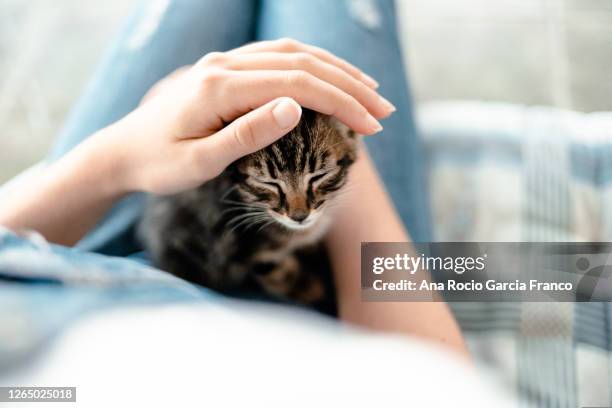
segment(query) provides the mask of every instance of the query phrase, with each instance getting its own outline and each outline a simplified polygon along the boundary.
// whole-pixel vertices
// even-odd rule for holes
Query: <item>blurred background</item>
[[[441,100],[462,99],[517,102],[532,105],[547,105],[587,112],[612,110],[612,0],[397,0],[401,34],[415,97],[419,103]],[[106,0],[102,2],[81,0],[0,0],[0,184],[42,158],[71,106],[84,86],[100,56],[135,0]]]

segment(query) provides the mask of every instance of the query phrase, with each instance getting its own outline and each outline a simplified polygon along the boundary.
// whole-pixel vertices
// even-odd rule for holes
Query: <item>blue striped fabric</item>
[[[548,242],[577,241],[612,241],[612,207],[607,211],[612,198],[612,113],[583,114],[544,107],[527,107],[502,103],[458,101],[430,104],[423,107],[419,114],[420,130],[426,143],[430,174],[435,238],[440,241],[544,241]],[[453,303],[451,307],[466,335],[471,348],[481,363],[494,367],[508,387],[516,392],[523,407],[551,407],[612,406],[612,304],[606,303],[501,303]]]

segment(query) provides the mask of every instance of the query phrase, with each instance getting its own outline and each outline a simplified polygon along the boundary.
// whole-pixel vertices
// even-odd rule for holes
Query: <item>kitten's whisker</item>
[[[222,216],[230,212],[237,211],[246,211],[246,209],[240,208],[230,208],[223,210],[221,213]]]
[[[264,221],[262,220],[255,220],[257,221],[249,220],[253,222],[251,222],[246,225],[245,230],[245,231],[253,227],[254,227]]]
[[[261,210],[259,211],[267,210],[267,206],[266,206],[262,204],[258,205],[242,204],[231,204],[226,207],[231,208],[236,208],[247,209],[247,210],[252,209]]]
[[[263,205],[246,205],[230,204],[232,205],[228,205],[228,207],[235,208],[255,209],[261,209],[259,210],[265,209],[265,206]]]
[[[248,203],[241,201],[224,199],[226,200],[221,201],[226,204],[245,205],[256,207],[265,207],[265,205],[260,203]]]
[[[261,215],[256,212],[252,212],[254,213],[250,213],[242,214],[238,215],[229,220],[227,223],[228,226],[231,226],[237,222],[242,221],[240,220],[246,219],[259,215]]]
[[[229,220],[227,224],[230,225],[234,223],[243,219],[248,218],[261,217],[267,214],[261,211],[253,211],[242,214],[240,214],[234,217],[230,220]]]
[[[260,216],[256,216],[248,217],[243,219],[231,228],[230,231],[232,232],[244,225],[248,225],[245,229],[245,230],[267,218],[262,215],[258,215]]]
[[[273,219],[271,219],[260,226],[256,232],[257,233],[261,232],[262,230],[271,225],[275,223],[277,221]]]
[[[262,209],[257,208],[243,207],[232,207],[226,209],[221,212],[221,215],[225,215],[227,213],[235,211],[242,211],[246,213],[249,213],[262,212]]]
[[[238,185],[235,185],[227,189],[227,191],[221,196],[220,201],[222,202],[233,192],[238,188]]]
[[[249,221],[247,220],[243,220],[228,229],[228,233],[232,233],[242,226],[245,223]]]
[[[241,211],[240,213],[233,216],[228,222],[230,222],[233,220],[251,216],[255,215],[260,214],[263,212],[259,210],[248,210],[240,209]]]

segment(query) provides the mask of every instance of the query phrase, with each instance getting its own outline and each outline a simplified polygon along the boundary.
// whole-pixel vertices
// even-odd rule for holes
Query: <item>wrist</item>
[[[79,156],[76,160],[80,162],[81,172],[88,182],[94,183],[105,197],[111,199],[119,199],[133,191],[130,181],[128,163],[121,141],[121,136],[122,130],[117,122],[106,128],[102,129],[94,134],[75,149],[74,153]]]

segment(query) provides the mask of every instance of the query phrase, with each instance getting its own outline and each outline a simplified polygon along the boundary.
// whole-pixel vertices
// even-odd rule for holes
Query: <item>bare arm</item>
[[[43,234],[48,241],[64,245],[71,245],[78,241],[109,209],[114,203],[125,194],[122,186],[121,171],[116,165],[116,161],[113,155],[117,150],[108,143],[98,144],[98,138],[105,138],[107,142],[115,136],[120,136],[117,129],[110,127],[91,137],[60,160],[45,168],[22,185],[15,186],[4,194],[0,206],[0,224],[16,231],[27,230],[34,230]]]
[[[133,191],[143,191],[159,194],[171,194],[194,188],[215,177],[234,160],[267,146],[290,131],[299,121],[302,106],[333,115],[360,133],[373,134],[382,129],[377,119],[388,116],[393,110],[392,105],[377,93],[373,81],[358,69],[324,50],[288,39],[255,43],[228,52],[208,54],[195,64],[161,81],[150,93],[143,104],[118,122],[98,132],[27,184],[14,189],[0,201],[0,224],[15,230],[34,229],[53,242],[68,245],[76,243],[108,210],[120,198]]]
[[[408,242],[409,238],[367,154],[363,148],[360,157],[351,170],[350,185],[342,199],[344,203],[334,220],[327,241],[338,292],[340,317],[345,321],[376,330],[409,334],[444,344],[461,354],[468,355],[462,335],[445,302],[366,302],[361,300],[360,249],[361,242]]]

